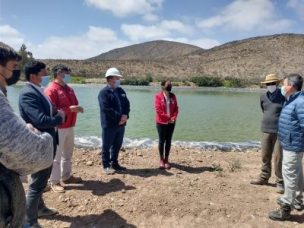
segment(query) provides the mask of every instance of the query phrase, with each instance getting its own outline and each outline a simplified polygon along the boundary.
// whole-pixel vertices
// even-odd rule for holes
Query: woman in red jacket
[[[170,169],[171,167],[169,161],[168,162],[170,152],[172,136],[174,131],[175,124],[178,113],[178,107],[176,97],[171,91],[172,87],[171,81],[167,80],[163,80],[161,84],[162,91],[158,92],[155,96],[155,103],[156,121],[156,125],[159,137],[159,144],[160,166],[161,169]]]

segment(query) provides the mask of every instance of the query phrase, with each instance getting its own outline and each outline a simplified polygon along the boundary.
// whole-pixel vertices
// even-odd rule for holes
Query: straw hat
[[[272,83],[275,82],[279,82],[280,80],[277,76],[276,74],[268,74],[265,79],[266,80],[260,83],[263,84]]]

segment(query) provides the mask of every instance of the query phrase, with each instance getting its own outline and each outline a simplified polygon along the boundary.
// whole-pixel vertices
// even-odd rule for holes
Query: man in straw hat
[[[283,194],[284,190],[282,175],[282,149],[277,135],[278,129],[278,121],[285,99],[278,87],[279,81],[278,77],[274,74],[268,74],[263,82],[260,82],[267,87],[267,92],[260,96],[260,104],[263,114],[261,126],[261,130],[263,133],[261,142],[262,146],[262,163],[261,172],[259,176],[256,180],[249,182],[254,185],[267,185],[269,179],[271,175],[272,163],[272,156],[274,153],[274,166],[276,178],[277,192]]]

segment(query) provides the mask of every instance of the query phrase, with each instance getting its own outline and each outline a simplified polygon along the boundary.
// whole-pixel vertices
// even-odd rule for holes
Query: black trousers
[[[156,126],[158,132],[159,138],[159,144],[158,146],[159,150],[159,154],[161,159],[168,158],[170,153],[171,145],[172,138],[175,126],[175,123],[171,124],[161,124],[157,123]]]

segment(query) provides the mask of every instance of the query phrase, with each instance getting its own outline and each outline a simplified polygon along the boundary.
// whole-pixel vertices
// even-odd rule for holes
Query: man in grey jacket
[[[21,71],[16,69],[21,57],[10,47],[0,43],[0,227],[14,227],[18,228],[23,226],[25,211],[25,195],[23,187],[19,177],[21,175],[27,175],[33,173],[51,166],[53,159],[53,144],[52,137],[46,133],[40,133],[29,124],[28,125],[19,117],[16,114],[11,107],[6,97],[6,86],[15,84],[19,79]]]
[[[261,142],[262,146],[262,163],[261,172],[259,176],[256,180],[249,182],[254,185],[264,185],[268,184],[268,181],[271,176],[272,164],[272,158],[274,155],[274,167],[276,178],[277,192],[283,194],[284,190],[282,174],[282,148],[279,141],[277,133],[278,131],[278,121],[285,99],[278,87],[279,82],[279,78],[274,74],[270,74],[266,76],[266,80],[260,83],[267,85],[267,92],[262,95],[260,99],[260,104],[263,114],[262,122],[261,126],[261,130],[263,134]]]

